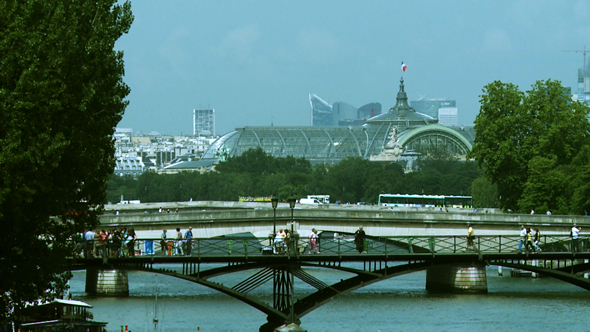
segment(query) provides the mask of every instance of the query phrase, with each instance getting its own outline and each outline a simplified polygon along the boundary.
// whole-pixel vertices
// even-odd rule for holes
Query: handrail
[[[366,237],[362,244],[360,253],[353,236],[346,235],[333,238],[320,237],[318,242],[319,250],[322,254],[330,254],[343,255],[367,253],[376,254],[419,253],[450,253],[473,252],[502,253],[529,252],[541,251],[546,252],[585,252],[590,250],[590,244],[587,236],[580,237],[577,242],[572,240],[568,235],[541,235],[539,243],[527,246],[520,236],[508,235],[484,235],[474,236],[472,245],[465,236],[445,235]],[[309,253],[309,239],[296,237],[293,242],[288,240],[280,243],[269,237],[260,238],[254,237],[232,237],[194,238],[190,241],[190,256],[236,255],[240,256],[273,255],[280,255],[295,256]],[[123,257],[141,255],[153,255],[166,256],[185,255],[189,254],[186,240],[167,239],[165,243],[159,238],[138,238],[131,246],[124,241],[120,245],[110,242],[101,243],[96,239],[90,244],[83,241],[76,243],[73,257]],[[273,249],[274,244],[282,246],[282,250]]]

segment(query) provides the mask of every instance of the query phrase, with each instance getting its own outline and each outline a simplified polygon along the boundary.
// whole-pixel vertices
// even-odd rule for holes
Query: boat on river
[[[55,331],[82,332],[101,332],[106,330],[107,322],[100,322],[92,321],[93,316],[89,309],[93,307],[83,301],[56,299],[52,301],[39,304],[33,304],[26,307],[20,317],[18,326],[16,332],[32,332]]]

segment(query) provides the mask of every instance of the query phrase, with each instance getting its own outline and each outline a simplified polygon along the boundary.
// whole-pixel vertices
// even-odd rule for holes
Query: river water
[[[550,278],[520,278],[510,277],[510,269],[504,269],[504,276],[499,277],[497,267],[488,267],[487,272],[489,293],[485,295],[451,295],[429,294],[425,289],[426,272],[418,272],[386,280],[337,297],[330,302],[301,318],[301,326],[311,332],[338,331],[546,331],[590,331],[590,291]],[[159,320],[157,331],[247,331],[258,331],[259,327],[266,322],[266,315],[242,302],[203,286],[171,277],[144,272],[129,272],[130,297],[126,298],[99,298],[87,296],[84,292],[85,271],[76,271],[70,283],[73,298],[93,305],[94,320],[108,322],[107,331],[120,331],[122,325],[128,325],[129,331],[154,331],[153,318],[156,309]],[[332,283],[353,275],[319,268],[306,271],[323,281]],[[252,275],[254,270],[216,278],[212,280],[231,286]],[[271,281],[250,293],[268,303],[272,302]],[[296,297],[311,293],[314,289],[296,279],[295,288]]]

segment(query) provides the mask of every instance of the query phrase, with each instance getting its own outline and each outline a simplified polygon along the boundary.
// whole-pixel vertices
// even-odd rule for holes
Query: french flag
[[[405,72],[407,68],[407,64],[406,66],[405,64],[402,60],[401,67],[402,71]]]

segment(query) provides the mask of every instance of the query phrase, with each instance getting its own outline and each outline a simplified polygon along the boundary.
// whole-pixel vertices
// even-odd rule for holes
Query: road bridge
[[[88,269],[92,271],[146,271],[183,279],[209,287],[244,302],[267,314],[268,323],[262,326],[260,331],[271,331],[282,324],[300,323],[300,318],[341,294],[384,280],[409,273],[427,270],[426,288],[430,291],[488,292],[485,265],[503,266],[543,274],[590,290],[590,281],[579,274],[589,269],[590,253],[582,246],[583,252],[570,252],[568,238],[563,236],[547,236],[541,245],[544,250],[539,253],[517,253],[518,236],[476,236],[476,251],[465,251],[465,239],[457,236],[435,236],[419,238],[404,236],[382,238],[370,237],[371,244],[366,254],[356,254],[354,244],[346,238],[321,239],[322,255],[305,255],[295,246],[286,251],[284,255],[267,255],[268,251],[261,250],[268,238],[234,237],[195,239],[192,256],[143,255],[139,257],[70,259],[70,269]],[[314,276],[313,269],[330,269],[348,273],[350,277],[331,284]],[[225,285],[215,281],[215,277],[242,271],[252,271],[247,278],[234,285]],[[265,303],[248,293],[272,281],[273,304]],[[313,287],[315,292],[298,295],[295,289],[295,278]]]
[[[193,226],[193,234],[197,237],[207,238],[230,234],[252,233],[257,237],[266,237],[276,229],[291,229],[303,236],[308,236],[314,227],[320,232],[354,233],[361,224],[367,234],[378,237],[395,236],[416,236],[461,235],[466,234],[467,224],[472,225],[477,235],[518,235],[521,224],[539,228],[543,234],[551,235],[568,234],[573,224],[581,226],[583,230],[590,225],[588,217],[580,216],[506,214],[484,209],[476,213],[470,209],[451,209],[447,213],[438,208],[415,208],[401,207],[392,209],[380,206],[334,205],[298,205],[292,212],[286,203],[280,203],[275,212],[268,203],[244,202],[180,202],[178,203],[158,203],[115,205],[107,206],[107,213],[100,217],[101,227],[121,227],[134,228],[140,237],[159,237],[163,228],[170,230],[180,228],[185,230],[189,226]],[[170,213],[157,213],[160,208],[164,211],[170,210]]]

